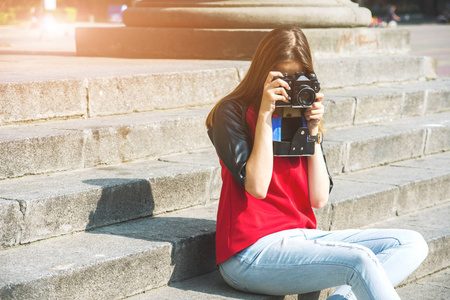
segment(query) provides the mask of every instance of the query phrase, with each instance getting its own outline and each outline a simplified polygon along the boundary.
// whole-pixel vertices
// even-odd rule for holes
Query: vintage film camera
[[[303,114],[304,108],[310,107],[316,100],[316,94],[320,89],[320,84],[317,79],[315,74],[306,75],[300,71],[295,74],[290,76],[280,77],[274,79],[280,78],[288,83],[292,90],[287,92],[291,99],[289,103],[281,101],[276,101],[276,108],[273,114],[272,120],[273,136],[273,148],[275,156],[305,156],[314,154],[315,142],[321,140],[321,136],[309,136],[306,120]]]

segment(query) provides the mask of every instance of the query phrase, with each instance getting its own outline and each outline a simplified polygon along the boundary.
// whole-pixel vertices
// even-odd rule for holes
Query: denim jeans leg
[[[350,285],[358,300],[371,299],[399,299],[379,262],[371,250],[363,246],[350,243],[320,240],[319,236],[328,234],[315,231],[318,235],[316,239],[308,240],[308,236],[300,230],[295,234],[291,231],[284,236],[280,233],[266,237],[239,253],[220,265],[221,272],[227,277],[227,282],[232,281],[232,286],[247,292],[275,295],[282,295],[304,293],[315,291],[330,287],[345,285]]]
[[[424,260],[428,254],[428,246],[422,235],[414,231],[399,229],[368,229],[366,230],[351,230],[347,237],[343,237],[338,231],[336,235],[332,234],[325,237],[328,240],[337,240],[361,245],[367,247],[376,255],[387,275],[392,285],[396,286],[414,271]],[[340,231],[345,233],[346,231]]]
[[[305,234],[310,238],[317,238],[323,241],[340,241],[365,246],[373,252],[383,267],[392,285],[396,286],[408,276],[421,264],[428,254],[428,248],[427,244],[421,235],[414,231],[398,229],[369,229],[365,230],[347,230],[326,232],[322,232],[315,230],[305,230]],[[349,286],[342,286],[335,291],[330,299],[355,299],[351,295]]]

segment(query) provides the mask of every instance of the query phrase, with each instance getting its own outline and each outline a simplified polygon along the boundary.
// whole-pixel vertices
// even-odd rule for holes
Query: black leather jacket
[[[220,159],[240,185],[244,188],[244,184],[246,175],[245,171],[245,167],[251,153],[253,145],[253,141],[250,133],[247,127],[246,121],[246,117],[248,106],[236,100],[225,100],[218,105],[213,116],[213,126],[208,129],[208,135],[214,146]],[[333,186],[333,181],[326,167],[330,181],[330,193]],[[325,163],[327,162],[324,154]]]

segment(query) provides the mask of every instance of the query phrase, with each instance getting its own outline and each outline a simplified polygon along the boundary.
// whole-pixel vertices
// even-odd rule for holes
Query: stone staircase
[[[4,104],[0,116],[0,262],[0,299],[170,299],[280,299],[284,298],[243,294],[227,287],[216,271],[214,252],[215,217],[221,182],[218,160],[204,129],[204,120],[212,105],[239,82],[249,65],[246,61],[146,60],[73,57],[52,57],[52,65],[36,57],[22,57],[28,61],[27,75],[13,70],[0,83],[0,95]],[[388,56],[369,55],[317,57],[315,65],[325,96],[326,113],[324,149],[335,184],[329,204],[316,212],[320,228],[329,230],[360,227],[387,227],[410,228],[421,232],[429,243],[430,253],[426,261],[398,290],[405,297],[429,282],[448,282],[450,219],[450,78],[436,78],[432,59],[404,54]],[[324,299],[330,290],[298,297],[298,299]],[[442,291],[436,288],[429,299],[444,299]],[[297,299],[296,294],[284,299]]]

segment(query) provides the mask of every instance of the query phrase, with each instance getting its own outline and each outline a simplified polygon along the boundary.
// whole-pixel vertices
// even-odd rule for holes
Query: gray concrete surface
[[[0,125],[13,123],[61,118],[87,118],[100,116],[212,104],[235,87],[248,67],[248,62],[236,61],[187,61],[165,60],[131,60],[108,58],[100,58],[4,55],[3,60],[3,72],[0,72],[0,98],[1,102]],[[326,58],[317,61],[315,67],[323,89],[357,85],[366,85],[374,83],[399,83],[405,81],[425,80],[436,76],[432,61],[426,57],[404,56],[377,56],[370,59],[364,57]]]
[[[424,55],[434,57],[438,60],[438,76],[450,76],[450,25],[446,24],[423,24],[421,25],[400,25],[399,28],[409,29],[411,33],[410,37],[411,53],[417,55]]]
[[[131,27],[113,28],[99,27],[95,28],[89,27],[82,27],[76,29],[76,39],[77,55],[86,56],[97,56],[139,58],[155,58],[206,59],[250,60],[260,40],[271,29],[218,29]],[[340,56],[352,55],[356,52],[360,55],[372,55],[377,54],[382,55],[405,54],[409,49],[409,31],[400,29],[358,28],[303,29],[311,47],[313,55],[317,57]]]
[[[110,24],[88,23],[78,23],[76,24],[63,24],[55,28],[44,30],[36,28],[32,29],[22,26],[0,26],[0,56],[5,55],[34,55],[38,54],[45,55],[73,56],[76,54],[75,41],[75,27],[85,27],[94,26],[115,27],[124,25]],[[404,28],[410,30],[411,34],[410,42],[411,46],[411,54],[431,56],[436,57],[439,63],[438,72],[439,76],[450,76],[450,25],[428,24],[420,25],[400,25],[399,28]],[[21,68],[26,71],[28,67],[32,67],[31,63],[27,64],[26,60]],[[0,72],[2,72],[4,60],[0,61]],[[47,57],[47,63],[53,61]],[[16,58],[21,61],[20,56]]]
[[[145,113],[97,118],[5,126],[0,127],[0,148],[3,154],[0,158],[0,178],[11,178],[25,175],[92,167],[103,164],[114,164],[183,151],[211,147],[211,143],[205,133],[204,120],[211,107],[207,106],[182,110],[164,110]],[[339,174],[345,166],[346,171],[376,166],[382,163],[415,157],[426,154],[449,150],[450,146],[449,141],[446,137],[449,129],[448,112],[443,112],[438,114],[398,120],[394,123],[370,124],[344,129],[333,129],[326,133],[325,149],[330,158],[330,172]],[[386,107],[382,105],[377,108],[381,113]],[[385,147],[388,143],[391,147]]]
[[[326,300],[327,293],[312,295],[292,295],[284,297],[274,297],[262,295],[248,294],[237,291],[228,286],[223,280],[218,272],[213,272],[208,274],[178,283],[176,283],[128,298],[130,300],[137,300],[158,299],[169,300],[174,298],[195,299],[235,300],[240,299],[266,300],[270,299],[287,300],[295,299],[302,300]],[[424,264],[428,264],[433,259],[434,255],[439,256],[445,261],[445,255],[447,251],[443,248],[437,249],[432,246],[435,244],[448,244],[448,239],[442,237],[449,235],[448,225],[449,221],[446,215],[450,209],[450,205],[446,204],[437,208],[425,210],[420,216],[414,214],[389,220],[383,222],[383,228],[402,228],[413,229],[423,233],[425,239],[431,243],[429,256]],[[445,285],[449,278],[448,271],[443,271],[414,283],[414,276],[407,279],[409,284],[398,289],[402,299],[428,299],[439,300],[447,299],[448,289]],[[428,218],[433,218],[436,222],[440,222],[447,225],[447,229],[443,230],[434,229],[426,223],[429,223]],[[442,266],[442,261],[437,263],[438,268]],[[426,284],[437,287],[434,289]]]
[[[27,243],[64,234],[107,225],[199,205],[205,205],[211,201],[211,197],[217,199],[219,195],[218,180],[211,182],[218,167],[217,158],[210,150],[207,155],[197,154],[196,162],[181,162],[173,163],[168,161],[148,160],[108,167],[39,176],[28,176],[14,180],[0,180],[0,198],[9,199],[0,202],[0,213],[4,218],[5,224],[0,223],[0,227],[6,236],[0,242],[0,247]],[[208,167],[198,162],[210,161]],[[181,155],[186,158],[194,155]],[[20,227],[20,236],[16,231]]]
[[[96,231],[85,232],[35,243],[31,245],[0,251],[0,291],[0,299],[37,299],[41,298],[52,299],[116,299],[161,286],[172,280],[180,280],[214,270],[214,256],[213,251],[215,223],[215,206],[172,213],[164,216],[136,221],[100,229]]]
[[[450,295],[450,268],[447,268],[428,277],[421,279],[414,283],[403,287],[398,288],[397,291],[401,298],[406,300],[410,299],[431,300],[445,300],[449,299]]]
[[[145,219],[138,222],[106,227],[90,234],[78,233],[0,251],[0,260],[9,263],[0,265],[0,281],[5,283],[0,290],[0,298],[9,298],[16,295],[25,299],[42,297],[63,298],[81,291],[80,297],[97,299],[121,297],[166,284],[172,278],[179,280],[213,269],[214,264],[195,266],[205,251],[212,251],[215,213],[195,209],[195,217],[203,219],[198,223],[191,220],[193,216],[165,214],[158,226],[151,226],[152,219]],[[338,217],[343,221],[331,220],[336,227],[364,225],[360,220],[347,220],[348,212],[357,211],[373,217],[396,217],[392,221],[384,221],[383,226],[404,227],[422,230],[430,245],[430,257],[415,276],[437,271],[448,266],[448,204],[442,204],[448,194],[448,154],[444,153],[406,162],[395,163],[396,166],[371,169],[348,177],[336,178],[348,192],[334,193],[331,205],[317,214],[319,221],[329,222],[330,217]],[[175,150],[172,144],[157,144],[154,140],[161,136],[146,134],[166,127],[164,134],[173,138],[183,136],[189,148],[189,142],[198,143],[195,137],[183,135],[186,126],[174,110],[169,124],[161,125],[157,119],[145,120],[143,129],[136,120],[120,122],[133,116],[111,117],[111,125],[83,119],[65,121],[63,126],[53,122],[22,125],[14,132],[5,131],[0,169],[16,159],[25,166],[48,172],[46,163],[57,166],[53,171],[57,171],[68,162],[80,161],[90,166],[100,163],[121,162],[143,154],[130,148],[128,143],[135,144],[144,138],[141,145],[161,152],[186,150],[186,144]],[[29,176],[11,180],[3,180],[5,196],[0,195],[0,233],[8,229],[8,234],[0,236],[10,245],[17,245],[22,237],[23,221],[27,221],[35,232],[26,237],[32,239],[33,234],[41,230],[52,231],[63,216],[70,218],[71,214],[65,212],[64,199],[72,199],[72,210],[82,218],[74,218],[77,227],[92,208],[92,204],[103,196],[101,188],[105,191],[105,201],[114,203],[114,196],[135,187],[126,178],[138,184],[146,181],[140,179],[147,170],[133,175],[125,164],[108,167],[91,174],[92,170],[69,171],[84,175],[59,181],[65,174]],[[331,169],[335,173],[369,167],[390,161],[404,159],[450,149],[448,112],[424,116],[414,108],[430,104],[423,114],[434,113],[447,110],[448,101],[434,100],[432,95],[441,95],[438,89],[430,93],[412,89],[412,93],[403,94],[406,114],[417,118],[378,125],[368,124],[347,133],[327,135],[326,149]],[[176,72],[193,64],[180,61],[146,60],[143,68],[140,60],[92,59],[81,60],[73,54],[70,32],[52,39],[47,32],[40,39],[21,29],[0,27],[0,76],[6,81],[13,80],[47,79],[51,76],[63,78],[75,70],[80,77],[85,71],[91,76],[100,70],[103,76],[116,76],[115,72],[128,75],[148,67],[166,71],[168,66]],[[161,167],[153,182],[156,194],[161,194],[180,180],[186,184],[186,195],[205,193],[205,185],[218,179],[217,174],[201,166],[181,175],[178,164],[187,158],[183,155],[162,158],[164,162],[173,164],[172,169]],[[341,95],[347,107],[356,108],[355,100],[361,104],[360,114],[371,113],[371,102],[376,102],[377,94],[372,98],[366,95],[360,97]],[[403,215],[412,207],[421,210],[429,197],[437,197],[430,202],[437,205],[431,213],[428,209],[414,215]],[[86,185],[91,192],[87,207],[83,198],[77,202],[73,194],[85,192]],[[391,116],[382,114],[383,105],[379,105],[378,115],[373,115],[371,121],[390,120]],[[371,155],[359,165],[353,157],[359,157],[358,151],[370,151]],[[184,196],[170,195],[165,209],[175,209],[171,204]],[[52,148],[59,138],[70,142],[64,149]],[[53,210],[59,217],[49,218],[53,223],[46,229],[45,218]],[[49,189],[42,192],[43,198],[35,194],[38,186],[46,184]],[[414,135],[418,145],[402,146],[401,140],[410,142]],[[400,192],[415,194],[418,198],[401,199]],[[203,128],[204,114],[198,114],[196,126]],[[190,180],[196,180],[199,189],[190,191]],[[22,187],[33,180],[35,189],[23,190]],[[101,208],[104,216],[113,215],[108,206]],[[184,204],[197,203],[195,197],[188,196]],[[174,231],[176,226],[187,229],[186,235]],[[385,210],[385,214],[374,214],[371,207]],[[126,199],[143,199],[127,192]],[[69,220],[61,232],[66,233],[71,225]],[[400,209],[400,218],[395,216],[395,209]],[[397,156],[403,150],[410,156]],[[153,242],[161,246],[154,251]],[[38,228],[36,220],[45,225]],[[176,273],[170,273],[174,263]],[[141,116],[155,116],[144,112]],[[193,294],[192,299],[199,299],[197,294]],[[80,178],[86,181],[84,185],[80,183]],[[377,218],[367,218],[368,223]],[[359,186],[352,190],[352,183]],[[205,145],[210,143],[204,136]],[[119,202],[122,207],[129,203]],[[186,219],[180,223],[178,217]],[[174,170],[175,178],[169,171]],[[220,294],[220,288],[214,294]]]
[[[7,200],[1,201],[0,211],[5,221],[0,226],[5,233],[1,241],[2,247],[7,247],[82,230],[180,209],[196,205],[204,205],[219,197],[220,182],[217,158],[213,150],[162,157],[159,161],[146,160],[114,166],[46,175],[32,176],[0,181],[0,197]],[[443,153],[416,160],[368,170],[334,177],[336,186],[330,198],[330,205],[323,209],[316,211],[319,227],[325,230],[364,226],[370,223],[442,203],[450,192],[449,187],[446,183],[449,179],[449,153]],[[353,217],[364,214],[365,218]]]
[[[168,282],[181,280],[215,270],[213,239],[214,239],[216,204],[209,206],[171,213],[159,217],[143,219],[98,229],[85,233],[78,233],[55,239],[51,239],[22,247],[13,248],[0,252],[0,258],[4,263],[0,267],[0,297],[7,299],[19,299],[50,298],[64,299],[69,294],[76,299],[107,299],[123,297],[141,292],[145,290],[164,286]],[[430,246],[430,253],[420,272],[409,278],[410,282],[418,276],[438,271],[446,266],[449,230],[449,221],[450,203],[409,215],[394,218],[373,226],[391,228],[412,228],[422,233]],[[193,290],[182,299],[204,299],[199,296],[215,295],[219,300],[241,295],[234,292],[217,280],[212,285],[202,284],[198,281],[209,280],[208,276],[195,279],[192,286],[189,281],[174,285],[178,292],[170,288],[158,289],[139,296],[135,299],[165,299],[169,295],[176,295],[182,291]]]

